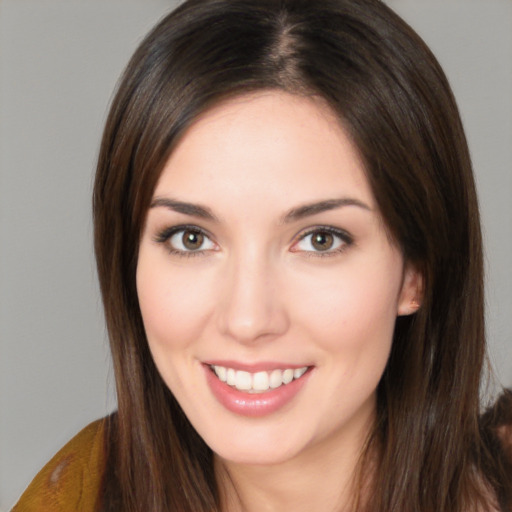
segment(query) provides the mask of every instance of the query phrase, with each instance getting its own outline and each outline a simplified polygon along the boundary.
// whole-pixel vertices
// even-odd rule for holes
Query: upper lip
[[[286,362],[270,361],[266,361],[246,363],[232,360],[219,360],[211,360],[203,361],[203,364],[210,366],[220,366],[253,373],[261,371],[270,371],[278,369],[294,369],[312,366],[309,364],[295,364]]]

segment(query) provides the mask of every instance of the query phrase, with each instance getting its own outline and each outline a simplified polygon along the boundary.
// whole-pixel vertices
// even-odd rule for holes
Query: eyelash
[[[338,249],[323,251],[302,251],[306,257],[331,257],[341,253],[354,243],[352,236],[343,230],[329,226],[317,226],[308,230],[300,236],[295,244],[300,242],[307,237],[316,233],[327,233],[336,237],[342,241],[342,245]],[[188,251],[184,251],[172,248],[168,243],[172,236],[182,231],[189,231],[200,234],[209,239],[211,239],[210,235],[204,230],[194,225],[181,225],[167,228],[161,231],[155,236],[154,241],[160,244],[165,244],[170,254],[173,255],[186,258],[206,255],[207,250]],[[300,251],[292,251],[295,252],[302,252]]]
[[[184,251],[172,248],[168,242],[174,235],[182,231],[184,232],[188,231],[200,234],[209,239],[212,237],[204,230],[194,225],[180,225],[177,226],[166,228],[159,232],[154,239],[155,242],[166,245],[168,252],[172,255],[188,258],[190,257],[203,256],[207,253],[203,250],[193,251]]]
[[[308,230],[300,236],[297,243],[303,240],[307,237],[316,233],[327,233],[340,239],[342,243],[341,246],[333,250],[321,251],[304,251],[304,255],[307,257],[333,257],[343,252],[355,242],[352,237],[347,231],[329,226],[317,226]],[[299,252],[298,250],[293,252]]]

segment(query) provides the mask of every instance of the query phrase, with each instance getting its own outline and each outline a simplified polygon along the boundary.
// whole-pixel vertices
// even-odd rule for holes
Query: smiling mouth
[[[211,365],[210,368],[220,381],[239,391],[250,393],[263,393],[285,386],[295,380],[303,376],[310,367],[306,366],[299,368],[275,369],[271,371],[261,371],[253,373],[245,371],[217,365]]]

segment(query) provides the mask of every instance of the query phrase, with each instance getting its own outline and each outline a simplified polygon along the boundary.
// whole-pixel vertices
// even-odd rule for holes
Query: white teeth
[[[287,369],[283,372],[283,376],[282,378],[283,384],[286,384],[290,383],[293,379],[294,375],[294,371],[291,369]]]
[[[228,369],[227,370],[227,379],[226,381],[228,385],[234,386],[236,381],[236,373],[234,369],[230,368]]]
[[[269,386],[269,377],[267,372],[263,371],[254,374],[253,377],[252,388],[256,391],[264,391],[268,390]]]
[[[282,384],[282,371],[277,369],[278,370],[273,370],[270,375],[270,387],[273,389],[280,387]]]
[[[293,375],[295,379],[297,379],[301,377],[305,372],[307,369],[307,367],[302,367],[304,368],[299,368],[294,370],[294,374]]]
[[[235,387],[239,390],[250,390],[252,387],[252,377],[250,373],[245,371],[236,371]]]
[[[225,367],[217,366],[215,366],[214,369],[215,372],[218,377],[222,382],[226,382],[227,378],[227,371]]]
[[[216,365],[212,367],[219,380],[228,384],[241,391],[258,392],[265,392],[271,389],[275,389],[283,385],[288,384],[294,380],[302,377],[309,367],[306,366],[301,368],[293,369],[288,368],[284,370],[276,369],[270,372],[264,371],[257,372],[253,374],[248,372]]]

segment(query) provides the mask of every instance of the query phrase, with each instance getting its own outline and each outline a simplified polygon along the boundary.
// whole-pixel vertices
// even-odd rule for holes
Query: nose
[[[218,315],[219,329],[222,335],[231,337],[240,343],[250,344],[260,340],[271,340],[285,333],[289,325],[289,320],[284,301],[284,295],[278,274],[278,268],[267,259],[253,253],[240,258],[233,257],[232,261],[228,262],[222,280],[221,291],[218,304]]]

